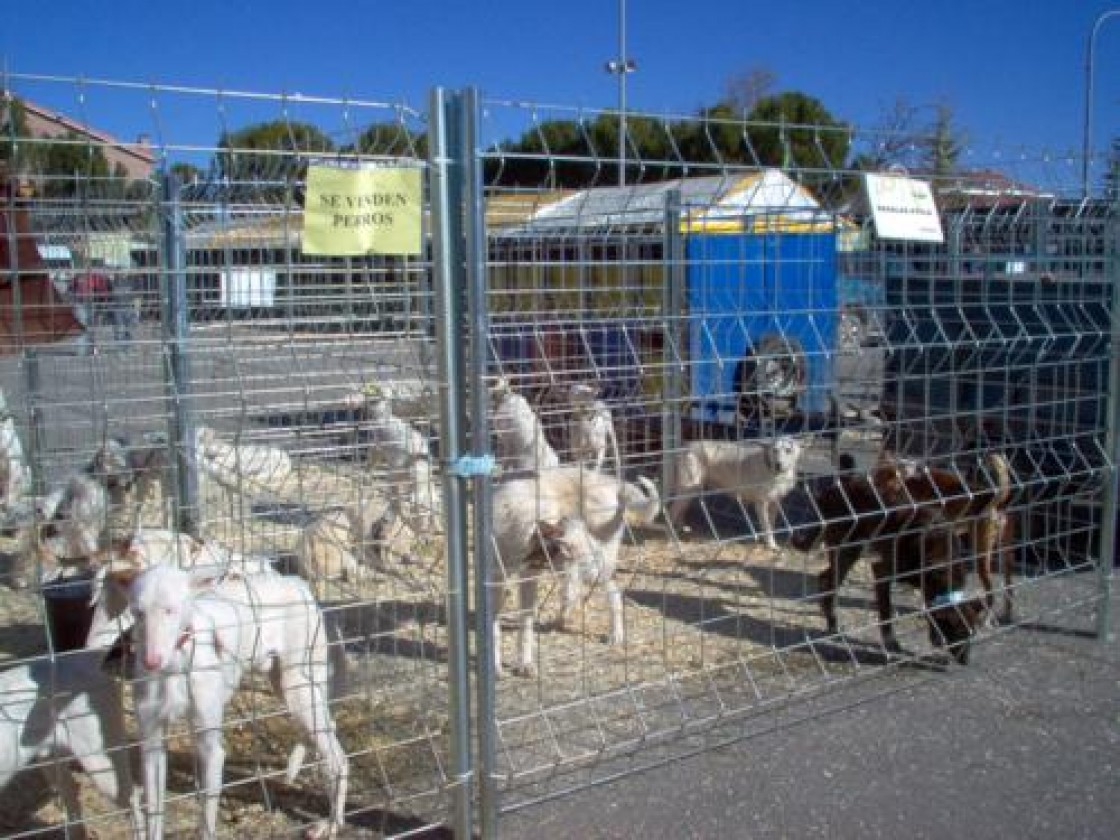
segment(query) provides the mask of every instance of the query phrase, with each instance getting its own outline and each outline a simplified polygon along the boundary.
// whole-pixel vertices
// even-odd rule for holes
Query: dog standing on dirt
[[[547,438],[542,422],[526,398],[514,391],[504,378],[498,380],[491,388],[492,411],[490,419],[494,438],[494,452],[499,465],[505,472],[540,472],[558,467],[560,463],[557,455]]]
[[[689,442],[674,458],[671,476],[671,502],[668,513],[669,522],[675,527],[681,524],[684,514],[696,496],[707,490],[733,495],[744,504],[753,504],[760,527],[760,535],[766,546],[773,551],[780,550],[774,536],[772,512],[796,485],[798,465],[802,454],[802,445],[789,435],[766,441],[723,441],[705,440]]]
[[[130,602],[135,621],[138,678],[136,707],[141,740],[145,816],[150,840],[162,838],[167,768],[166,739],[169,724],[186,716],[195,735],[202,800],[201,837],[215,838],[225,752],[221,742],[224,712],[247,668],[267,674],[278,697],[283,699],[291,716],[313,742],[325,764],[330,819],[317,823],[306,836],[314,838],[332,837],[343,824],[349,771],[347,756],[338,740],[328,704],[328,651],[323,616],[305,583],[297,578],[273,574],[230,576],[211,585],[200,584],[185,571],[156,565],[131,579]],[[294,748],[288,764],[289,781],[297,774],[303,755],[302,745]]]
[[[2,393],[0,396],[0,511],[6,520],[10,512],[17,513],[32,491],[32,475],[16,425],[14,417],[7,409]]]
[[[617,471],[622,468],[618,444],[610,408],[600,397],[599,390],[591,385],[579,383],[569,386],[568,393],[572,414],[568,427],[569,443],[574,461],[601,470],[609,447]]]
[[[923,486],[922,474],[887,462],[868,474],[844,474],[813,497],[819,521],[795,531],[792,543],[797,550],[808,551],[820,542],[825,546],[828,566],[817,578],[822,608],[829,634],[839,632],[835,608],[837,591],[866,548],[877,555],[872,567],[881,638],[885,648],[894,654],[902,651],[893,630],[892,584],[897,581],[917,588],[922,593],[933,646],[946,647],[961,664],[967,663],[972,635],[983,617],[983,603],[963,596],[967,568],[953,523],[945,518],[935,499],[920,505],[917,500]]]
[[[440,519],[442,507],[442,497],[433,477],[430,446],[424,435],[408,421],[395,415],[392,406],[392,395],[373,385],[368,385],[361,390],[352,392],[347,399],[347,406],[360,412],[363,424],[364,443],[368,448],[370,465],[386,469],[393,505],[398,515],[413,528],[423,532],[430,531]]]
[[[518,581],[520,620],[518,658],[513,670],[523,674],[532,674],[537,580],[542,564],[552,559],[569,574],[568,594],[578,590],[580,579],[593,577],[605,586],[611,613],[611,644],[623,641],[622,600],[612,580],[626,524],[651,524],[660,511],[660,498],[654,483],[643,476],[632,482],[621,482],[608,474],[565,465],[535,477],[515,478],[497,485],[492,500],[493,535],[499,581]],[[499,621],[494,624],[496,670],[502,667]]]
[[[131,772],[120,689],[102,667],[103,651],[84,650],[57,657],[44,657],[23,663],[0,673],[0,790],[7,786],[15,774],[36,762],[56,758],[64,764],[40,766],[51,782],[57,781],[69,821],[75,821],[66,835],[86,837],[78,789],[66,764],[75,759],[102,795],[130,813],[133,838],[141,838],[142,818]]]

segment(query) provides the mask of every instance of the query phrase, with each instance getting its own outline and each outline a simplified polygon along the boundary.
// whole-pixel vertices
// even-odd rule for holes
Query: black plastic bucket
[[[92,577],[79,577],[46,584],[42,588],[48,627],[53,650],[57,652],[77,650],[85,646],[93,618],[92,593]]]

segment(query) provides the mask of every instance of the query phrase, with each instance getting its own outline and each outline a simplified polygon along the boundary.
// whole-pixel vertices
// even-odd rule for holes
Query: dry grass
[[[590,593],[570,633],[552,629],[562,599],[558,580],[542,586],[537,678],[503,676],[497,686],[497,721],[503,768],[514,777],[583,758],[685,722],[762,703],[808,684],[841,677],[857,665],[841,644],[821,640],[823,626],[813,594],[822,558],[786,550],[777,555],[731,532],[720,543],[696,538],[681,543],[656,527],[634,536],[623,548],[618,578],[625,592],[626,644],[607,647],[608,614],[602,592]],[[351,808],[369,809],[356,820],[368,828],[350,830],[356,836],[378,835],[377,825],[402,825],[412,812],[439,819],[445,816],[449,734],[447,667],[446,580],[441,537],[424,534],[407,555],[397,554],[371,581],[329,589],[324,606],[342,630],[351,662],[346,691],[332,706],[342,743],[352,757]],[[290,786],[283,782],[284,763],[297,736],[280,703],[255,682],[239,693],[227,716],[227,791],[222,800],[221,822],[224,835],[284,836],[327,809],[319,775],[308,769]],[[349,466],[327,469],[303,465],[278,490],[273,512],[255,516],[219,515],[222,496],[206,487],[207,533],[242,551],[290,552],[305,508],[342,502],[368,490],[359,471]],[[0,655],[9,661],[46,650],[37,596],[0,591]],[[172,742],[170,837],[191,836],[197,815],[189,740],[180,735]],[[840,619],[853,636],[876,644],[866,569],[860,566],[840,599]],[[61,816],[52,796],[29,787],[5,801],[0,826],[57,824]],[[95,829],[102,838],[120,836],[121,819]],[[105,813],[105,805],[85,786],[89,813]],[[924,633],[901,631],[902,642],[917,647],[924,643]],[[502,640],[511,658],[515,632],[505,631]]]

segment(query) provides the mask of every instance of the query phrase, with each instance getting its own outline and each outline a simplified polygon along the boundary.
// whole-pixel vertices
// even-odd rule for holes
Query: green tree
[[[412,131],[403,122],[391,121],[372,124],[362,132],[355,143],[343,148],[343,152],[362,155],[394,157],[425,158],[428,146],[426,134]]]
[[[203,178],[204,174],[200,168],[187,162],[180,161],[172,164],[170,170],[175,177],[179,184],[183,185],[195,183]]]
[[[965,135],[957,129],[954,123],[954,112],[947,102],[940,102],[935,107],[935,116],[927,137],[922,145],[924,152],[924,167],[933,178],[939,180],[957,172],[959,159],[964,149],[966,141]]]
[[[836,119],[817,98],[798,92],[787,92],[762,98],[748,115],[748,140],[752,155],[760,165],[807,170],[837,171],[844,167],[851,145],[850,127]]]
[[[72,130],[63,135],[43,140],[38,139],[31,141],[27,164],[39,184],[39,192],[44,196],[58,198],[72,197],[81,194],[103,196],[117,191],[110,175],[110,168],[103,149]]]
[[[10,171],[21,174],[26,168],[30,145],[19,141],[28,136],[25,108],[21,100],[3,92],[0,99],[0,159],[6,162]]]
[[[725,166],[786,166],[800,169],[833,171],[842,168],[850,148],[850,131],[815,99],[796,92],[758,98],[749,114],[744,115],[742,105],[771,84],[769,75],[740,80],[736,96],[699,110],[695,118],[663,120],[636,114],[627,117],[626,183],[661,180],[716,171]],[[619,152],[619,120],[616,112],[605,111],[588,120],[552,120],[536,123],[517,140],[504,143],[487,165],[488,182],[509,186],[582,187],[617,183]]]
[[[215,162],[218,177],[232,184],[242,186],[248,185],[270,188],[300,180],[306,171],[307,157],[333,152],[335,148],[333,141],[317,127],[307,123],[279,120],[252,125],[235,132],[226,132],[220,137]]]

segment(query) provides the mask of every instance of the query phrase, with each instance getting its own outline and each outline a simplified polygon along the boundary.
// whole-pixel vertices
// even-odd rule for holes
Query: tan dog
[[[773,536],[772,511],[796,485],[798,464],[802,453],[801,444],[793,437],[783,436],[767,441],[691,441],[675,457],[672,474],[672,501],[667,515],[674,527],[680,524],[685,512],[695,498],[705,489],[733,495],[743,503],[753,504],[761,529],[761,538],[769,549],[777,551],[778,545]]]

